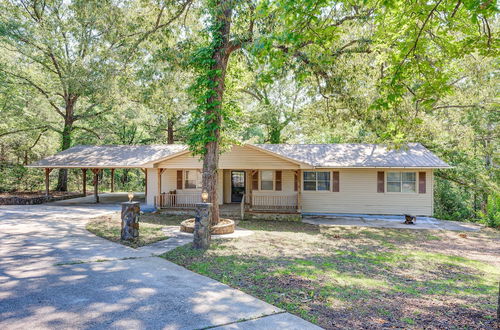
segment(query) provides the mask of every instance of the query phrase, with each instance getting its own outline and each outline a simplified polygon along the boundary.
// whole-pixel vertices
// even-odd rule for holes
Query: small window
[[[309,191],[330,191],[330,172],[304,172],[304,190]]]
[[[261,190],[272,190],[274,189],[273,185],[273,181],[274,171],[263,170],[265,171],[261,171]]]
[[[194,189],[201,188],[202,186],[202,181],[201,172],[198,170],[188,170],[186,171],[185,172],[185,189]]]
[[[416,172],[387,172],[387,192],[416,192]]]

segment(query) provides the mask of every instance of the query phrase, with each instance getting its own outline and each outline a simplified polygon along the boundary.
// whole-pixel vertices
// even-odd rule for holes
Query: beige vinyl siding
[[[253,190],[253,195],[270,195],[274,196],[285,195],[295,195],[298,193],[294,191],[294,170],[282,170],[282,191],[271,190]],[[260,172],[259,175],[259,189],[260,189],[261,181]],[[249,185],[251,182],[246,184],[249,192]],[[274,183],[274,189],[275,187],[275,181]]]
[[[297,195],[297,192],[294,191],[294,170],[282,170],[282,191],[270,190],[253,190],[252,193],[257,196],[264,196]],[[225,203],[231,203],[231,170],[224,170],[224,185],[223,183],[224,190],[223,194]],[[246,170],[246,179],[245,196],[245,200],[248,204],[250,201],[251,179],[251,170]],[[259,187],[260,185],[260,175],[259,177]]]
[[[201,169],[203,164],[201,160],[200,160],[198,156],[194,156],[190,153],[186,153],[155,164],[155,167],[165,168],[172,169]]]
[[[161,193],[168,193],[175,190],[178,195],[189,193],[201,193],[201,189],[182,189],[180,190],[176,189],[177,184],[176,182],[177,174],[177,170],[181,169],[165,169],[161,176]],[[158,169],[148,169],[148,192],[147,201],[146,201],[148,205],[154,205],[154,196],[158,196]],[[222,172],[220,170],[218,178],[218,198],[219,204],[223,204],[223,198],[222,194],[223,192],[222,185],[223,181]],[[184,185],[184,179],[183,182]]]
[[[152,206],[154,206],[154,197],[158,195],[158,169],[151,169],[151,168],[147,170],[147,189],[146,204]]]
[[[300,166],[294,163],[252,148],[243,146],[233,146],[230,151],[221,154],[219,161],[219,168],[222,169],[298,169]],[[200,161],[198,156],[193,157],[190,153],[187,153],[155,164],[156,167],[165,168],[202,168],[202,162]]]
[[[415,215],[424,215],[429,216],[433,214],[433,174],[432,170],[418,170],[420,169],[409,170],[366,169],[334,169],[340,173],[340,192],[322,191],[302,191],[302,208],[303,212],[320,213],[342,213],[365,214],[403,214],[407,213]],[[385,171],[385,179],[387,179],[387,172],[392,171],[398,171],[417,172],[417,193],[388,193],[386,188],[384,193],[377,193],[377,171]],[[418,194],[418,172],[426,172],[426,184],[427,192],[424,194]]]

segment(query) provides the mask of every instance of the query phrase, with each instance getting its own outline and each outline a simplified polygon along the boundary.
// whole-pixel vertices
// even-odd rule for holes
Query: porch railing
[[[257,211],[298,211],[298,195],[253,195],[248,206],[244,205],[245,195],[240,204],[240,212],[243,218],[245,212],[245,208],[248,207],[252,210]],[[201,193],[163,193],[158,196],[155,196],[155,205],[160,208],[194,208],[196,204],[201,202]]]
[[[181,194],[173,193],[163,193],[158,196],[155,196],[155,203],[157,207],[164,208],[194,208],[196,204],[201,202],[201,193],[179,193]]]
[[[298,195],[252,195],[251,206],[252,210],[288,210],[298,210]]]

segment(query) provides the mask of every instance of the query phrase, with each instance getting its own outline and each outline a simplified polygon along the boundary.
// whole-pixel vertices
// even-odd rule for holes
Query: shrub
[[[482,212],[483,211],[478,212],[479,217],[482,223],[488,226],[496,228],[500,228],[500,193],[495,193],[488,196],[486,211],[486,213]]]

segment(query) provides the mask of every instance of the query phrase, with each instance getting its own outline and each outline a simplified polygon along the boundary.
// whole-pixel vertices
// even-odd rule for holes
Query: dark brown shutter
[[[252,190],[258,190],[259,185],[258,184],[259,174],[258,176],[258,171],[256,171],[252,173]]]
[[[276,171],[275,174],[275,190],[277,191],[281,191],[282,189],[282,171]]]
[[[177,189],[178,189],[182,190],[183,186],[183,175],[182,170],[178,170],[177,173]]]
[[[379,171],[378,173],[377,171],[377,192],[380,193],[384,193],[385,189],[385,178],[384,173],[383,171]]]
[[[426,172],[419,172],[419,193],[426,193]]]
[[[332,192],[339,192],[340,190],[339,173],[338,171],[333,171],[332,174]]]
[[[299,175],[298,171],[295,171],[294,174],[294,191],[298,191],[298,185]]]

